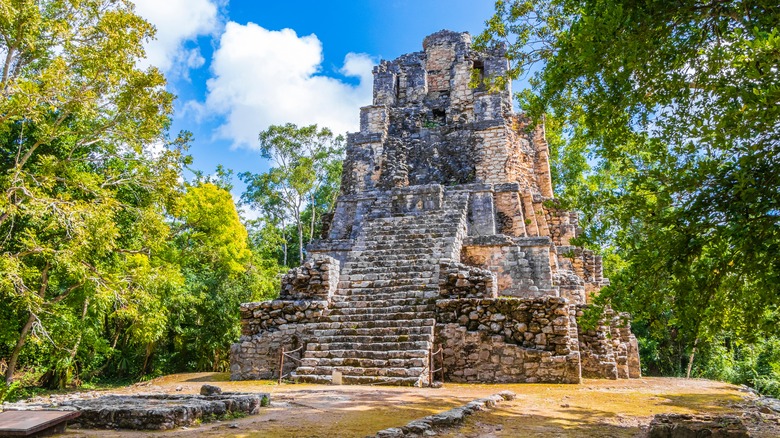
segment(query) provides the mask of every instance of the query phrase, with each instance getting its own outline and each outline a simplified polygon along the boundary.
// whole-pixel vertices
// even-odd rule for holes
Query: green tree
[[[0,306],[1,325],[0,353],[7,358],[6,381],[11,382],[25,346],[32,337],[36,349],[46,349],[45,365],[67,375],[85,340],[93,340],[106,317],[140,340],[149,341],[163,335],[166,318],[161,299],[180,279],[152,255],[164,249],[168,230],[165,220],[165,207],[174,199],[181,168],[181,153],[167,149],[151,160],[148,145],[164,143],[173,97],[164,90],[165,78],[154,67],[143,71],[136,66],[144,54],[142,44],[153,35],[153,27],[133,13],[132,2],[117,0],[9,0],[0,4],[0,52],[4,56],[0,81]]]
[[[332,203],[329,197],[334,193],[333,186],[337,187],[343,150],[343,136],[334,136],[330,130],[312,125],[299,128],[294,124],[289,123],[284,125],[275,125],[260,133],[259,138],[263,157],[272,161],[273,167],[263,174],[241,173],[240,177],[248,186],[242,197],[244,201],[256,208],[266,210],[276,223],[281,223],[282,229],[288,217],[295,225],[297,235],[298,259],[301,264],[304,259],[304,238],[307,233],[309,240],[313,238],[317,219],[323,213],[316,208],[319,196],[324,199],[319,200],[321,206],[323,201]],[[313,206],[307,222],[303,216],[307,205]]]
[[[503,43],[512,62],[512,77],[529,76],[532,90],[521,94],[521,106],[538,120],[545,113],[559,128],[553,158],[565,185],[564,199],[585,213],[585,242],[615,253],[621,261],[611,273],[613,285],[602,293],[601,300],[631,311],[637,320],[648,327],[648,340],[671,340],[685,346],[691,364],[695,347],[726,330],[747,341],[762,333],[775,333],[780,277],[780,181],[777,170],[780,166],[780,6],[769,0],[682,1],[671,3],[657,0],[600,2],[584,0],[497,1],[496,13],[477,42],[482,46]],[[574,163],[574,168],[563,174],[557,166]]]
[[[177,219],[172,223],[174,251],[171,255],[180,266],[185,279],[184,290],[179,301],[172,303],[170,328],[173,340],[175,369],[224,371],[227,367],[229,347],[239,336],[239,304],[252,297],[250,269],[251,255],[246,228],[241,223],[230,192],[211,183],[188,186],[174,214]]]

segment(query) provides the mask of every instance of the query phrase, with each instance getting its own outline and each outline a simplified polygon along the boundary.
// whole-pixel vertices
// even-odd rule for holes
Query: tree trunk
[[[283,266],[287,267],[288,263],[288,241],[286,231],[286,224],[284,220],[281,221],[282,229],[282,237],[284,242],[282,246],[283,252]]]
[[[77,354],[81,342],[83,338],[83,327],[84,327],[89,304],[89,298],[85,298],[83,306],[81,319],[82,325],[82,330],[79,331],[76,341],[72,350],[70,354],[70,362],[73,363]]]
[[[27,322],[22,329],[20,336],[9,360],[5,376],[6,383],[10,384],[13,380],[13,376],[22,347],[25,345],[28,334],[35,320],[35,316],[31,311]]]
[[[314,201],[314,195],[312,194],[311,204],[311,209],[312,213],[311,217],[309,234],[309,238],[310,242],[313,239],[313,235],[315,227],[316,215],[316,207]]]
[[[21,350],[25,344],[29,333],[36,319],[35,313],[31,310],[29,313],[28,319],[23,327],[18,340],[10,358],[9,361],[5,377],[6,383],[10,384],[13,380],[13,376]],[[48,284],[48,271],[50,267],[48,261],[41,274],[41,286],[38,293],[39,297],[43,300]]]
[[[690,355],[689,360],[687,367],[686,378],[690,379],[691,372],[695,354],[699,338],[697,336],[694,341],[693,347]]]
[[[298,234],[299,252],[299,264],[303,264],[304,260],[303,249],[303,226],[301,222],[300,217],[297,221]]]
[[[150,357],[152,353],[152,343],[148,343],[146,347],[144,363],[142,368],[141,375],[145,375],[149,360]]]

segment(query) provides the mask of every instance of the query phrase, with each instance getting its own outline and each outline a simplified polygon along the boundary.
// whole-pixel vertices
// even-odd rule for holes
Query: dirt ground
[[[198,373],[173,375],[116,390],[110,393],[197,393],[203,383],[215,384],[227,392],[271,392],[271,407],[263,408],[258,415],[209,423],[162,432],[108,431],[69,429],[63,437],[188,437],[192,436],[249,438],[254,437],[328,437],[366,437],[386,428],[401,426],[412,420],[450,409],[475,399],[507,390],[515,392],[518,398],[499,405],[496,409],[472,415],[461,427],[439,431],[438,437],[557,437],[561,436],[614,437],[642,436],[653,415],[660,413],[725,413],[739,415],[748,423],[753,436],[780,437],[780,421],[774,413],[762,414],[755,403],[755,396],[734,385],[699,379],[648,378],[615,381],[601,380],[586,380],[580,385],[522,384],[475,385],[446,384],[440,389],[373,386],[334,386],[277,384],[267,381],[229,382],[226,374]]]

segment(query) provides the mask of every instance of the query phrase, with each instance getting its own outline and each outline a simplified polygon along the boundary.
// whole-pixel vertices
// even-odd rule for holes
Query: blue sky
[[[256,148],[256,135],[271,124],[289,122],[329,126],[336,131],[355,131],[358,125],[359,107],[371,104],[371,67],[381,59],[393,59],[405,53],[419,51],[424,37],[441,29],[479,33],[493,10],[493,1],[445,0],[279,1],[215,0],[136,0],[137,12],[158,28],[158,39],[147,46],[147,62],[161,68],[168,78],[170,91],[177,95],[172,135],[181,130],[192,131],[194,139],[190,152],[194,159],[194,168],[210,174],[219,163],[237,172],[262,172],[268,168]],[[238,183],[233,194],[238,196],[243,188]]]

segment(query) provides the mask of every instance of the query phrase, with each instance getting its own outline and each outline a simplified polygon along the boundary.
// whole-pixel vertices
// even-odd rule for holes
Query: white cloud
[[[157,28],[156,39],[148,43],[146,47],[148,64],[156,66],[166,73],[186,75],[188,69],[201,67],[205,62],[198,48],[188,48],[184,45],[189,41],[195,40],[198,36],[214,34],[220,29],[220,18],[218,0],[135,0],[136,12]]]
[[[321,126],[326,126],[339,133],[355,131],[359,128],[359,108],[371,103],[373,62],[368,55],[349,53],[345,58],[340,74],[359,78],[359,83],[355,85],[321,74],[322,45],[315,34],[299,37],[294,30],[269,31],[253,23],[245,25],[228,22],[211,63],[213,78],[208,81],[208,95],[204,105],[190,103],[186,106],[202,113],[223,115],[226,119],[216,135],[233,141],[234,146],[256,147],[258,133],[272,124],[291,122],[300,125],[316,123]]]

